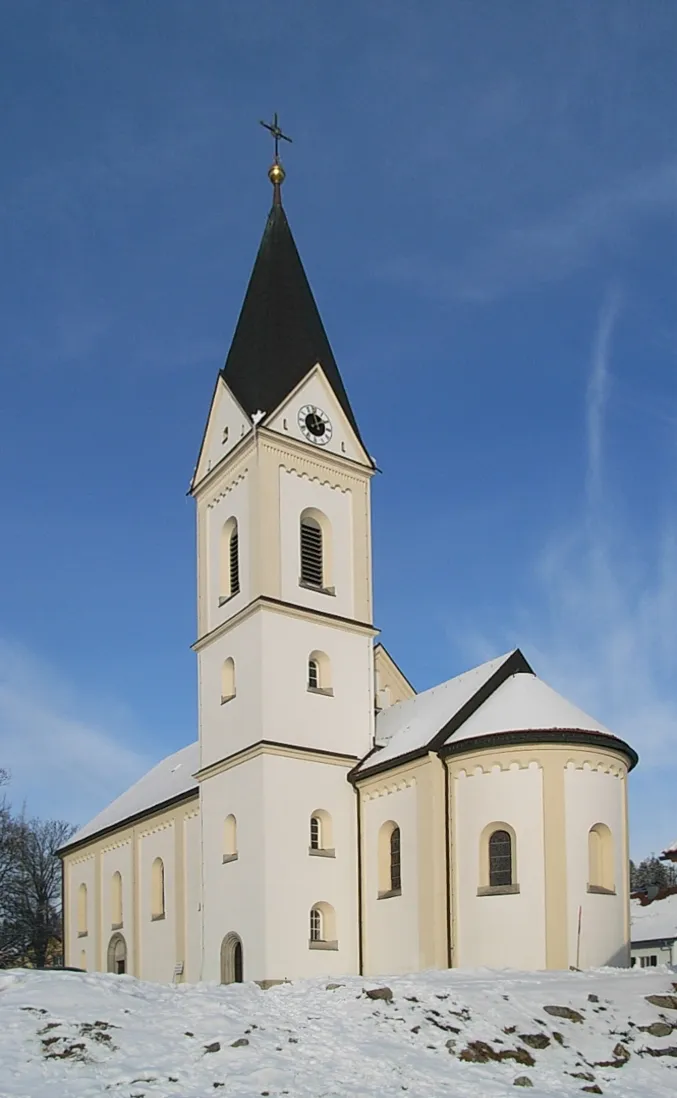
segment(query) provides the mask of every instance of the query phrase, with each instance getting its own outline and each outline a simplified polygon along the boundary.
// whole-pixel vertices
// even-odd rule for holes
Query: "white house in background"
[[[661,860],[671,861],[669,862],[677,863],[677,838],[661,853]]]
[[[643,906],[635,898],[631,902],[631,917],[632,937],[631,954],[633,966],[650,967],[665,964],[677,966],[677,892]]]
[[[670,964],[677,967],[677,887],[672,886],[666,889],[661,889],[654,899],[650,899],[651,893],[643,897],[644,903],[634,897],[631,902],[631,962],[634,967],[637,963],[642,967],[653,967],[660,964]],[[677,839],[661,853],[661,860],[677,863]]]
[[[85,827],[63,848],[66,963],[91,970],[127,971],[151,981],[256,980],[265,983],[321,974],[400,972],[447,966],[507,966],[530,969],[629,964],[627,775],[638,759],[633,749],[540,680],[517,649],[418,695],[375,636],[372,612],[370,481],[376,468],[364,445],[280,202],[283,171],[277,161],[271,169],[273,202],[225,367],[218,375],[192,486],[197,512],[199,740],[165,759]]]

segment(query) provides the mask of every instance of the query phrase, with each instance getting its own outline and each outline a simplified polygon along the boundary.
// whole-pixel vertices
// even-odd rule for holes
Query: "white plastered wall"
[[[172,982],[176,960],[176,913],[175,829],[173,821],[140,835],[138,860],[139,864],[138,900],[139,906],[140,956],[140,977],[146,980]],[[165,919],[152,920],[152,901],[151,872],[153,861],[158,857],[162,858],[164,865],[165,897]]]
[[[356,632],[300,617],[293,617],[265,609],[261,614],[263,685],[262,692],[262,726],[265,739],[360,757],[370,749],[373,736],[372,691],[372,643],[370,634]],[[313,651],[323,652],[328,657],[332,696],[308,691],[308,658]]]
[[[133,866],[132,842],[130,838],[122,842],[102,851],[101,857],[102,865],[102,923],[103,969],[107,967],[108,945],[113,934],[121,934],[124,938],[127,951],[127,959],[126,968],[127,972],[133,972],[135,967],[133,926],[134,922]],[[122,883],[122,927],[113,931],[112,892],[112,879],[115,872],[120,872]]]
[[[201,826],[199,809],[186,816],[184,822],[185,892],[185,951],[183,979],[187,982],[198,982],[201,978],[202,950],[202,898],[201,875]]]
[[[98,952],[100,931],[96,924],[96,885],[95,858],[93,854],[86,854],[81,857],[70,860],[67,867],[68,878],[68,907],[66,923],[66,940],[65,963],[75,967],[81,967],[81,952],[85,952],[87,971],[96,971],[98,966]],[[78,920],[78,892],[81,884],[85,884],[87,891],[87,931],[86,936],[79,937]]]
[[[506,770],[494,765],[486,772],[479,766],[468,772],[461,770],[452,781],[451,794],[455,841],[452,853],[454,861],[453,887],[456,891],[456,918],[453,965],[537,969],[545,967],[545,894],[542,774],[537,763],[531,762],[526,768],[514,763]],[[487,826],[495,822],[508,824],[516,834],[516,882],[520,887],[519,894],[477,896],[480,885],[480,840]]]
[[[220,952],[223,939],[230,933],[237,933],[243,943],[244,980],[266,979],[266,958],[264,933],[265,891],[265,818],[263,798],[263,762],[260,755],[205,779],[201,786],[203,890],[203,927],[204,947],[202,979],[220,981]],[[224,821],[229,814],[235,815],[237,822],[238,859],[224,863]]]
[[[265,683],[262,662],[262,614],[258,611],[217,637],[198,653],[198,689],[200,720],[200,766],[204,767],[263,738],[262,709]],[[223,662],[232,657],[235,667],[236,696],[224,704],[221,703],[221,678]]]
[[[362,793],[362,841],[364,941],[364,968],[367,975],[418,971],[420,954],[419,901],[419,825],[418,786],[413,778],[399,780],[395,775],[391,781],[386,780],[375,789]],[[378,837],[381,826],[390,820],[396,823],[400,830],[402,895],[379,899]]]
[[[606,965],[629,965],[629,953],[626,930],[626,915],[629,902],[627,861],[624,852],[624,821],[625,805],[624,768],[619,764],[612,767],[613,772],[606,772],[609,762],[604,768],[592,769],[589,762],[580,766],[570,761],[564,772],[566,817],[566,846],[568,889],[568,915],[567,919],[570,963],[576,965],[577,945],[578,907],[582,907],[581,922],[580,967],[585,968]],[[615,895],[588,894],[588,831],[597,823],[605,824],[611,831],[613,844]]]
[[[307,977],[327,974],[356,973],[358,965],[357,928],[357,855],[355,794],[346,777],[348,766],[267,753],[263,759],[265,835],[265,931],[268,951],[265,978],[272,979]],[[314,949],[309,946],[311,906],[321,902],[331,905],[335,913],[338,950]],[[322,809],[330,815],[335,858],[309,854],[311,813]]]

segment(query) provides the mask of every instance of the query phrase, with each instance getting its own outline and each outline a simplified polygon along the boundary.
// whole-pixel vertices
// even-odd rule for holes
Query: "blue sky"
[[[217,371],[224,361],[268,208],[270,143],[257,121],[277,111],[295,143],[285,147],[285,206],[363,434],[382,471],[373,484],[376,619],[387,647],[421,690],[518,644],[544,679],[635,745],[643,759],[631,782],[632,849],[638,857],[674,838],[677,767],[677,320],[677,115],[673,96],[677,7],[663,2],[377,2],[134,2],[3,0],[0,42],[0,221],[2,537],[0,543],[0,761],[13,771],[12,798],[33,813],[83,822],[154,762],[196,736],[193,505],[185,496]]]

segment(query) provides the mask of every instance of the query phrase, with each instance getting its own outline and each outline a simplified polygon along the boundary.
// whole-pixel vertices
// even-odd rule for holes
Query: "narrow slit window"
[[[238,528],[236,523],[230,536],[229,555],[230,591],[231,596],[239,593],[240,588],[239,569],[239,545]]]
[[[323,561],[323,543],[322,530],[319,523],[314,518],[306,517],[301,520],[300,531],[301,555],[301,579],[303,583],[319,588],[323,587],[324,572]]]
[[[151,915],[152,919],[164,919],[165,915],[165,881],[164,864],[161,858],[157,857],[154,861],[151,870]]]
[[[390,836],[390,887],[392,891],[401,890],[401,854],[400,831],[399,827],[394,827]]]
[[[489,887],[512,886],[512,842],[510,834],[503,830],[494,831],[489,840]]]

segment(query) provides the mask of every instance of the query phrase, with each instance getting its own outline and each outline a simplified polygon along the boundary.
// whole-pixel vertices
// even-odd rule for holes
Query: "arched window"
[[[401,895],[401,836],[399,827],[392,819],[381,826],[378,836],[378,894],[379,898]]]
[[[331,905],[324,902],[320,902],[313,905],[309,913],[309,948],[334,950],[338,949],[335,911]]]
[[[512,839],[510,833],[504,830],[496,830],[489,836],[489,887],[496,887],[513,885],[512,852]]]
[[[122,878],[120,872],[117,871],[113,873],[111,881],[111,915],[112,929],[118,929],[122,927],[123,921],[122,890]]]
[[[303,511],[300,518],[300,581],[301,585],[332,593],[330,574],[331,561],[330,557],[331,549],[330,524],[326,516],[312,507]]]
[[[612,834],[608,826],[602,823],[597,823],[590,830],[588,834],[588,859],[589,863],[588,878],[588,891],[614,893],[615,889],[614,880],[613,847]]]
[[[322,941],[322,918],[321,911],[316,906],[310,910],[310,940],[315,942]]]
[[[333,692],[331,685],[331,665],[328,656],[323,652],[315,650],[309,654],[307,669],[307,690],[314,692],[321,693],[332,696]]]
[[[77,918],[78,936],[86,936],[88,932],[87,907],[87,884],[81,883],[78,889],[77,908]]]
[[[317,809],[310,815],[310,833],[309,854],[320,854],[327,857],[334,857],[333,835],[332,820],[330,814],[323,809]]]
[[[239,564],[239,547],[238,524],[236,518],[230,517],[222,528],[220,554],[220,590],[219,605],[240,592]]]
[[[158,857],[152,862],[151,877],[151,919],[156,920],[165,919],[165,877],[163,860]]]
[[[237,834],[237,823],[236,818],[233,814],[229,814],[226,818],[224,824],[224,842],[223,863],[238,859]]]
[[[228,657],[223,662],[221,674],[221,704],[224,704],[235,697],[236,692],[235,673],[235,665],[232,657]]]

